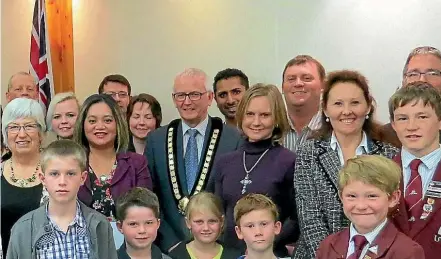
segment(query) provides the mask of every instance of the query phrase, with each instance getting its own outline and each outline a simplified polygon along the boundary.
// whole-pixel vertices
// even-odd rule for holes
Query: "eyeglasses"
[[[111,96],[113,98],[117,97],[118,96],[120,98],[127,98],[129,96],[127,92],[122,91],[120,92],[104,92],[104,94]]]
[[[173,98],[177,101],[185,101],[186,97],[188,96],[188,97],[191,101],[195,101],[200,100],[203,94],[208,93],[206,92],[192,92],[188,93],[178,92],[179,93],[174,93],[172,94]]]
[[[38,131],[39,125],[37,124],[29,124],[25,125],[12,125],[7,127],[9,133],[11,133],[15,134],[20,132],[21,128],[23,128],[26,133],[33,133]]]
[[[436,79],[441,78],[441,71],[439,70],[429,70],[425,72],[416,71],[412,71],[405,74],[406,78],[410,79],[411,80],[419,80],[423,74],[426,78],[430,80],[431,79]]]

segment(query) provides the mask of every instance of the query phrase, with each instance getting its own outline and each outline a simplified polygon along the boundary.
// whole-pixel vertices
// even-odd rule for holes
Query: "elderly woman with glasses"
[[[43,199],[43,187],[38,176],[41,171],[40,162],[40,148],[43,138],[43,133],[46,129],[43,110],[38,102],[34,100],[26,98],[15,98],[5,107],[2,118],[2,133],[5,144],[12,154],[10,159],[2,162],[1,167],[1,214],[2,218],[1,223],[1,232],[3,252],[5,255],[8,245],[11,229],[14,223],[23,215],[39,207]]]

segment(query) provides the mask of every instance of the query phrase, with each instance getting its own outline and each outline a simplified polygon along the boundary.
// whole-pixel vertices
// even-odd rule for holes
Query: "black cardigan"
[[[173,258],[174,259],[191,259],[191,258],[187,251],[186,246],[191,240],[190,241],[182,242],[169,253],[169,256]],[[224,247],[226,246],[221,246],[223,247],[223,251],[221,257],[221,259],[236,259],[242,255],[243,254],[239,251],[235,249],[229,248]]]

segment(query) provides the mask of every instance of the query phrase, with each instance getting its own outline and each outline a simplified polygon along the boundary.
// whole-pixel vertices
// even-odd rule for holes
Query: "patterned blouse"
[[[115,205],[112,196],[110,187],[115,170],[117,166],[116,160],[109,174],[103,175],[98,178],[91,167],[89,167],[89,178],[91,182],[92,196],[93,201],[92,208],[101,213],[107,217],[109,221],[115,221]]]

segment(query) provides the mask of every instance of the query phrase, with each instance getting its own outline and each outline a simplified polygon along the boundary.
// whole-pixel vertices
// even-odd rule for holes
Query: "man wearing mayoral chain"
[[[162,214],[157,243],[163,251],[169,251],[180,242],[189,238],[190,234],[185,224],[184,217],[184,212],[190,197],[198,192],[214,190],[214,173],[212,167],[218,155],[236,150],[242,142],[239,130],[224,124],[220,118],[208,116],[208,109],[213,99],[213,92],[207,88],[207,75],[200,69],[190,68],[177,75],[175,79],[172,97],[181,118],[174,120],[169,124],[149,133],[146,144],[145,153],[148,160],[148,166],[154,182],[154,189],[160,201]]]

